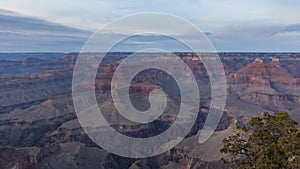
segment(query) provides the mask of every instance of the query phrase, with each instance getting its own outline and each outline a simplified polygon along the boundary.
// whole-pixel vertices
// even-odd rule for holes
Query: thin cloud
[[[0,34],[1,38],[0,45],[1,43],[0,50],[2,52],[11,52],[38,51],[48,51],[63,52],[67,50],[73,51],[78,51],[84,43],[91,33],[87,31],[81,30],[74,28],[52,23],[47,21],[35,18],[21,16],[16,13],[10,11],[2,10],[0,12]]]

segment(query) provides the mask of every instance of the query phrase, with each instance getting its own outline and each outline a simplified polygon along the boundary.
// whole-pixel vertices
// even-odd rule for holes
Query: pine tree
[[[246,130],[242,133],[238,133],[233,135],[228,138],[223,140],[224,147],[220,151],[225,154],[227,154],[226,158],[222,158],[221,161],[228,165],[230,167],[236,169],[295,169],[300,168],[300,132],[297,127],[297,122],[290,117],[288,113],[281,112],[274,116],[268,113],[264,113],[262,118],[258,117],[255,117],[250,120],[249,124],[251,127],[248,131]],[[250,133],[250,135],[246,141],[244,136],[243,138],[243,133]]]

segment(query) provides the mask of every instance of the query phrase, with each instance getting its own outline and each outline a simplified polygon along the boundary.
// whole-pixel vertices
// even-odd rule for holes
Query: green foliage
[[[221,159],[222,162],[232,168],[237,169],[300,169],[300,132],[297,127],[297,122],[292,119],[291,118],[288,113],[283,113],[281,112],[274,116],[268,113],[264,113],[262,118],[258,117],[253,117],[249,123],[251,127],[249,131],[244,131],[233,135],[223,141],[224,145],[220,152],[226,154],[226,158]]]

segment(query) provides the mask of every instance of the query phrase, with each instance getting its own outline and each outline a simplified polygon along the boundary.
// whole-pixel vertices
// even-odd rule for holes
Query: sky
[[[0,0],[0,52],[79,52],[87,40],[98,29],[114,20],[124,16],[142,12],[160,12],[178,16],[185,19],[198,27],[207,36],[218,52],[227,51],[243,51],[248,52],[267,51],[271,52],[286,51],[300,51],[300,0],[187,0],[149,0],[145,1],[137,0],[69,0]],[[132,50],[128,44],[138,45],[141,47],[146,44],[144,36],[133,38],[119,49],[126,50]],[[156,46],[165,45],[165,37],[158,41],[157,38],[150,37],[147,42],[151,42],[155,39]],[[170,43],[174,50],[180,51],[184,49],[174,43]],[[107,37],[114,36],[117,32],[109,32]],[[188,38],[193,38],[193,34],[187,34]],[[123,31],[126,33],[126,27]]]

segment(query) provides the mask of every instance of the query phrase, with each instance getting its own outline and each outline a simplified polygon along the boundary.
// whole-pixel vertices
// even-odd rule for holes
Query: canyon
[[[209,75],[200,57],[206,53],[183,53],[174,53],[180,57],[192,71],[199,87],[200,105],[196,121],[192,128],[184,140],[169,151],[153,157],[141,159],[134,159],[117,156],[106,151],[94,143],[85,132],[78,121],[72,99],[72,79],[74,66],[79,53],[70,53],[62,55],[52,55],[48,57],[35,57],[31,54],[29,58],[22,60],[4,59],[0,61],[0,168],[7,169],[35,169],[70,168],[87,169],[91,168],[136,169],[140,168],[153,169],[159,168],[164,169],[168,168],[181,169],[191,168],[195,169],[216,168],[227,168],[218,161],[222,156],[219,152],[224,138],[238,131],[240,127],[246,127],[250,117],[257,116],[266,111],[272,113],[283,112],[289,112],[294,119],[300,122],[300,116],[298,110],[300,110],[300,53],[219,53],[224,69],[226,78],[227,100],[222,118],[215,132],[209,140],[202,144],[198,144],[198,137],[207,117],[211,100],[210,84]],[[99,107],[106,110],[103,116],[115,130],[127,136],[145,138],[154,136],[161,133],[170,127],[176,119],[178,112],[180,100],[180,91],[174,80],[168,73],[156,69],[152,69],[137,74],[131,82],[130,90],[130,98],[134,106],[138,109],[145,109],[151,106],[148,99],[149,93],[155,89],[160,89],[166,93],[168,100],[166,109],[159,118],[152,122],[145,124],[135,124],[121,115],[114,105],[111,94],[111,82],[114,72],[122,60],[132,53],[108,53],[103,61],[99,66],[95,81],[95,93]],[[85,53],[86,57],[91,57],[98,54],[92,53]],[[170,69],[184,69],[173,64]],[[127,63],[129,68],[135,63]],[[120,140],[112,140],[117,145]],[[158,64],[168,65],[167,61]],[[115,75],[121,78],[125,75]]]

